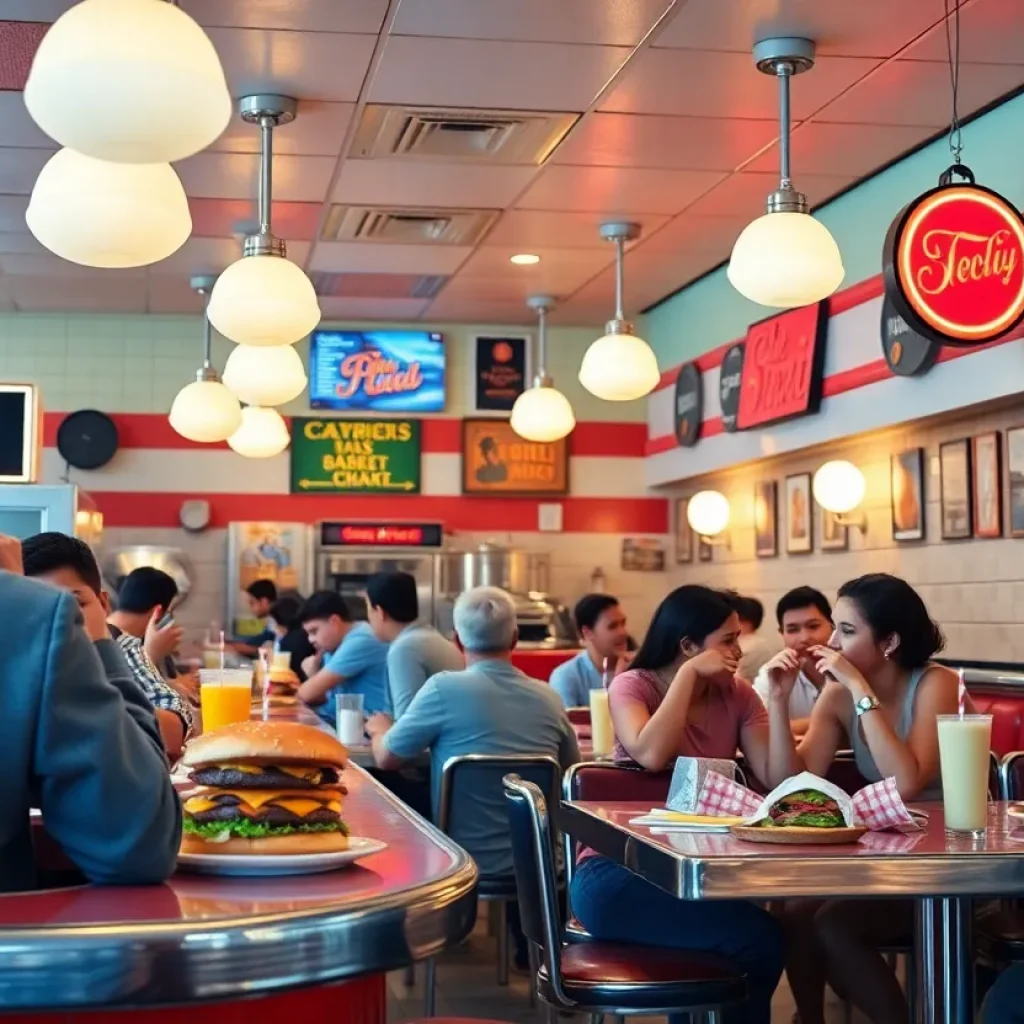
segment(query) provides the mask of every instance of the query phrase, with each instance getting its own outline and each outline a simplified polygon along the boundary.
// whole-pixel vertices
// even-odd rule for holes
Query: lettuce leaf
[[[224,841],[225,837],[259,838],[300,833],[340,832],[348,836],[349,832],[347,825],[343,822],[327,824],[309,824],[293,826],[274,826],[245,818],[241,818],[231,821],[222,821],[203,823],[196,822],[193,818],[186,816],[183,822],[183,830],[211,842]]]

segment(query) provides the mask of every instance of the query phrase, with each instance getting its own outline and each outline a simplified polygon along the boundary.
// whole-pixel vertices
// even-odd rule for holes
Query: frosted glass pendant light
[[[224,383],[239,399],[247,404],[268,407],[283,405],[299,396],[306,386],[307,376],[300,356],[294,346],[288,345],[269,348],[237,344],[228,357],[223,376]]]
[[[576,421],[571,405],[563,393],[553,387],[553,382],[547,371],[547,336],[546,315],[554,305],[554,299],[544,296],[529,298],[528,303],[538,314],[538,371],[533,385],[518,396],[511,412],[510,425],[517,434],[525,439],[537,442],[553,442],[566,436],[574,429]]]
[[[290,440],[286,423],[276,410],[253,406],[248,406],[242,409],[242,421],[240,426],[228,439],[228,445],[237,453],[249,458],[267,458],[278,454],[286,449]]]

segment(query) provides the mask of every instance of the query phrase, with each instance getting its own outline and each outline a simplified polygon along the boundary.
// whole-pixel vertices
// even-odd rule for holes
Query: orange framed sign
[[[568,493],[568,439],[542,443],[527,441],[515,433],[507,419],[463,419],[462,454],[462,492],[467,495],[544,496],[561,496]]]

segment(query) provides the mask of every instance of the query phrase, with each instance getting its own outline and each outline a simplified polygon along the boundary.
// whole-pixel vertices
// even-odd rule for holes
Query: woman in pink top
[[[659,607],[631,669],[614,678],[608,693],[616,738],[616,754],[650,770],[664,770],[680,755],[731,759],[741,749],[756,775],[766,777],[768,750],[767,711],[749,683],[733,678],[740,658],[738,618],[725,597],[703,586],[683,586],[672,592]],[[680,901],[607,858],[592,853],[581,859],[572,881],[571,906],[580,921],[596,939],[715,953],[733,960],[747,975],[749,1001],[726,1018],[732,1024],[770,1024],[770,1001],[783,969],[782,926],[767,912],[747,901]]]

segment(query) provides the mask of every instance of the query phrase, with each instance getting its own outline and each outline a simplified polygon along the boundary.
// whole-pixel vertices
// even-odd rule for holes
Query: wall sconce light
[[[730,505],[728,500],[720,491],[706,490],[693,495],[688,503],[687,514],[689,525],[707,544],[729,546],[729,536],[724,533],[730,521]]]
[[[821,466],[814,475],[812,489],[815,500],[824,509],[833,514],[839,526],[859,528],[862,533],[866,532],[867,522],[864,511],[854,512],[862,503],[866,489],[864,477],[858,467],[846,460],[832,460]]]

